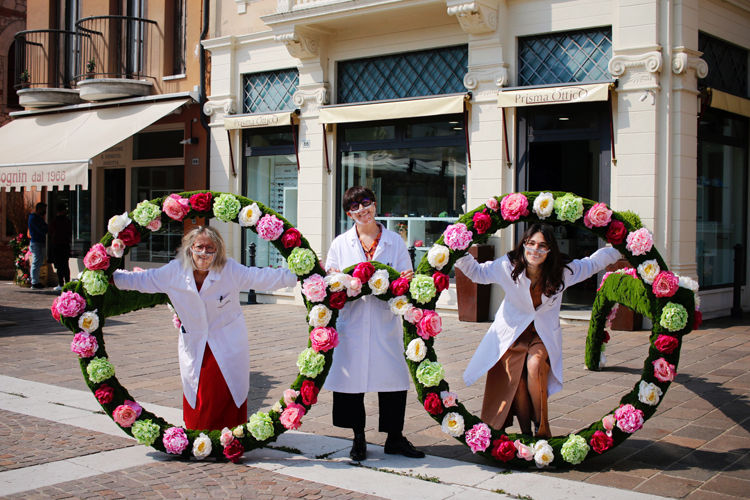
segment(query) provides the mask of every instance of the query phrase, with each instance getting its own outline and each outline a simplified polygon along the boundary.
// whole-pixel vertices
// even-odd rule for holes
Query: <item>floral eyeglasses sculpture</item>
[[[267,445],[288,429],[297,429],[316,399],[330,367],[334,348],[338,345],[337,315],[347,302],[371,294],[388,303],[392,312],[403,317],[405,355],[421,404],[446,432],[490,460],[521,465],[534,461],[538,467],[574,465],[612,449],[638,430],[654,414],[676,373],[682,338],[700,323],[696,282],[671,274],[653,245],[653,237],[634,214],[613,212],[604,204],[586,200],[569,193],[514,193],[491,199],[449,226],[418,266],[412,282],[402,279],[394,269],[379,263],[362,263],[327,277],[305,238],[288,221],[260,203],[227,193],[187,192],[140,203],[133,212],[111,218],[106,236],[83,259],[87,268],[79,282],[69,284],[52,306],[52,314],[76,334],[70,348],[78,355],[84,378],[104,410],[125,431],[141,443],[167,453],[189,457],[223,456],[235,461],[249,450]],[[594,303],[586,350],[586,367],[597,370],[605,359],[603,353],[609,335],[604,329],[620,303],[652,319],[654,325],[641,379],[612,412],[577,433],[541,441],[526,435],[508,435],[491,428],[466,410],[450,389],[435,350],[435,337],[442,332],[442,320],[434,310],[440,293],[449,287],[448,271],[472,244],[486,242],[491,234],[514,223],[549,219],[587,229],[619,249],[635,269],[606,274]],[[272,409],[250,415],[248,422],[233,429],[207,432],[174,426],[140,406],[115,376],[115,368],[106,354],[103,329],[107,318],[169,302],[167,295],[122,291],[108,284],[108,279],[130,248],[160,229],[164,216],[175,220],[202,217],[237,223],[252,230],[277,248],[301,282],[308,314],[309,338],[297,361],[299,374]]]

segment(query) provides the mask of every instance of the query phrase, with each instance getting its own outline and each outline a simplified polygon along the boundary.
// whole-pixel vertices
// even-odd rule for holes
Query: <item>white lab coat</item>
[[[220,272],[211,269],[199,292],[196,285],[192,269],[185,269],[179,261],[175,260],[162,267],[141,272],[114,271],[114,285],[123,290],[137,290],[144,293],[164,293],[168,295],[182,323],[178,346],[180,370],[184,394],[191,407],[195,408],[202,361],[207,341],[238,408],[247,398],[249,387],[249,345],[247,328],[238,297],[241,290],[253,289],[272,290],[295,285],[297,278],[287,269],[245,267],[231,258]]]
[[[464,373],[464,380],[467,386],[471,385],[494,366],[508,349],[533,321],[537,333],[544,344],[548,352],[551,369],[548,379],[548,396],[562,390],[563,376],[562,333],[559,318],[563,290],[550,297],[542,294],[542,302],[538,309],[534,309],[530,292],[530,281],[523,272],[515,283],[510,276],[513,268],[507,255],[497,260],[480,264],[469,254],[456,261],[456,266],[472,281],[482,284],[500,284],[506,295],[489,330],[481,342]],[[564,289],[589,277],[615,262],[621,257],[619,251],[613,248],[603,248],[588,257],[573,261],[568,264],[571,270],[564,269]]]
[[[403,325],[401,318],[391,312],[387,302],[370,295],[348,303],[339,313],[336,328],[339,334],[340,344],[334,351],[332,365],[324,385],[327,390],[346,393],[382,392],[409,390],[409,372],[404,358]],[[342,271],[347,267],[367,261],[354,226],[333,241],[326,260],[326,269],[337,269]],[[413,269],[405,243],[400,235],[383,227],[382,234],[374,255],[373,260],[390,266],[400,272]]]

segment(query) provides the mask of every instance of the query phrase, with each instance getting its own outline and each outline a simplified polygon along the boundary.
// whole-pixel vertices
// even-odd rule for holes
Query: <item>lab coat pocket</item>
[[[214,339],[221,349],[225,352],[235,354],[240,352],[243,346],[242,337],[247,337],[247,331],[244,316],[240,313],[236,318],[224,326],[216,332]]]

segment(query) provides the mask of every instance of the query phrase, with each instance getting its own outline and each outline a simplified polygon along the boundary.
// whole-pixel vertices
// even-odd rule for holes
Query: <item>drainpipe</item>
[[[203,111],[204,106],[207,100],[206,89],[206,51],[201,44],[199,52],[200,76],[199,111],[201,124],[206,132],[206,190],[210,190],[210,144],[211,138],[209,125],[207,117]],[[200,41],[205,40],[208,34],[209,20],[209,0],[203,0],[203,21],[202,30],[200,36]]]

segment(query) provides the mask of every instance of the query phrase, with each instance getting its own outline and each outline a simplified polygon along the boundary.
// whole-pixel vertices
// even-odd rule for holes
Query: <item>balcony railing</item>
[[[160,38],[155,21],[136,17],[124,16],[95,16],[81,19],[76,22],[76,29],[80,37],[80,63],[74,79],[79,80],[94,78],[113,78],[143,80],[152,79],[161,53]]]
[[[77,55],[81,36],[74,31],[51,30],[31,30],[18,32],[15,36],[15,88],[74,88],[74,77],[77,72]]]

